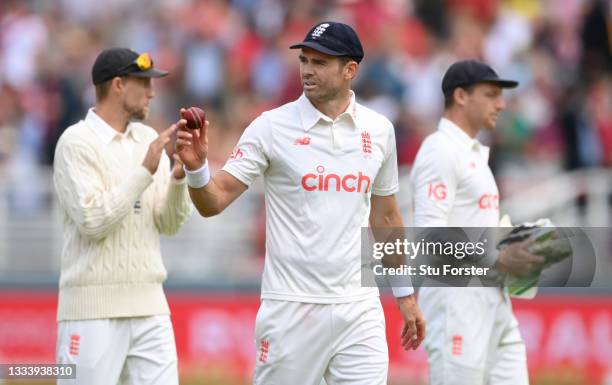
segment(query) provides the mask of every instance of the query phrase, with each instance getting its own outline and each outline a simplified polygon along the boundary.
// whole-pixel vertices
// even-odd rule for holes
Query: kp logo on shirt
[[[316,169],[317,173],[306,173],[301,179],[301,186],[307,191],[327,191],[334,190],[338,192],[343,191],[348,192],[369,193],[371,186],[371,179],[366,175],[359,171],[357,175],[353,174],[348,174],[343,176],[333,173],[325,173],[325,167],[320,165]]]

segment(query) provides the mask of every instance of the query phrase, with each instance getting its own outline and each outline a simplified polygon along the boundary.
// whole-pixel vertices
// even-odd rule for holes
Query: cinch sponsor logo
[[[487,210],[491,209],[498,210],[499,208],[499,195],[497,194],[483,194],[480,198],[478,203],[480,211],[481,210]]]
[[[301,180],[302,187],[307,191],[330,191],[330,190],[351,192],[368,193],[371,187],[371,179],[360,171],[357,175],[349,174],[343,176],[333,173],[326,174],[324,166],[317,166],[317,174],[313,173],[309,173],[304,175]]]
[[[244,154],[244,152],[238,147],[236,147],[231,154],[229,158],[231,160],[243,158]]]

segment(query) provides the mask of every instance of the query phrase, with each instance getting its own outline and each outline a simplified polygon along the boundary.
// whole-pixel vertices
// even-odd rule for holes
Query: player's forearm
[[[370,218],[370,225],[373,230],[374,239],[378,242],[388,242],[393,243],[404,238],[403,221],[399,210],[393,209],[389,210],[373,212]],[[398,267],[405,263],[405,257],[402,255],[386,255],[382,260],[383,265],[386,267]]]
[[[207,217],[214,216],[222,212],[226,208],[229,203],[225,197],[222,189],[218,185],[213,176],[207,185],[201,188],[195,188],[189,187],[189,194],[195,207],[202,217]]]
[[[374,228],[386,228],[403,227],[403,221],[401,216],[399,212],[395,210],[389,212],[383,213],[379,215],[371,215],[370,220],[370,226]]]

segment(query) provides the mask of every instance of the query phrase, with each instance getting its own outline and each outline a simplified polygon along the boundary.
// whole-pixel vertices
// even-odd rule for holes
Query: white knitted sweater
[[[152,128],[140,123],[130,123],[124,136],[115,132],[91,109],[85,119],[68,128],[62,135],[56,148],[53,179],[56,192],[63,212],[64,244],[62,253],[58,311],[58,321],[124,317],[135,317],[170,313],[162,287],[167,274],[161,258],[159,234],[175,234],[191,213],[191,206],[185,180],[172,179],[168,157],[163,153],[158,170],[153,176],[141,165],[149,145],[158,135]]]

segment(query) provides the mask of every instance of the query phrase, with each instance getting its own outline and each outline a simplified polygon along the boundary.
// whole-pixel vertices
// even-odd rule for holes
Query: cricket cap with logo
[[[101,52],[96,59],[92,68],[92,79],[94,86],[119,76],[151,77],[156,78],[166,76],[168,72],[154,68],[153,61],[148,53],[144,53],[140,54],[128,48],[110,48]]]
[[[364,55],[363,49],[359,38],[356,32],[349,25],[339,22],[327,21],[315,25],[306,35],[303,42],[291,45],[290,49],[310,48],[319,52],[333,56],[348,57],[354,60],[358,63],[363,59]]]

